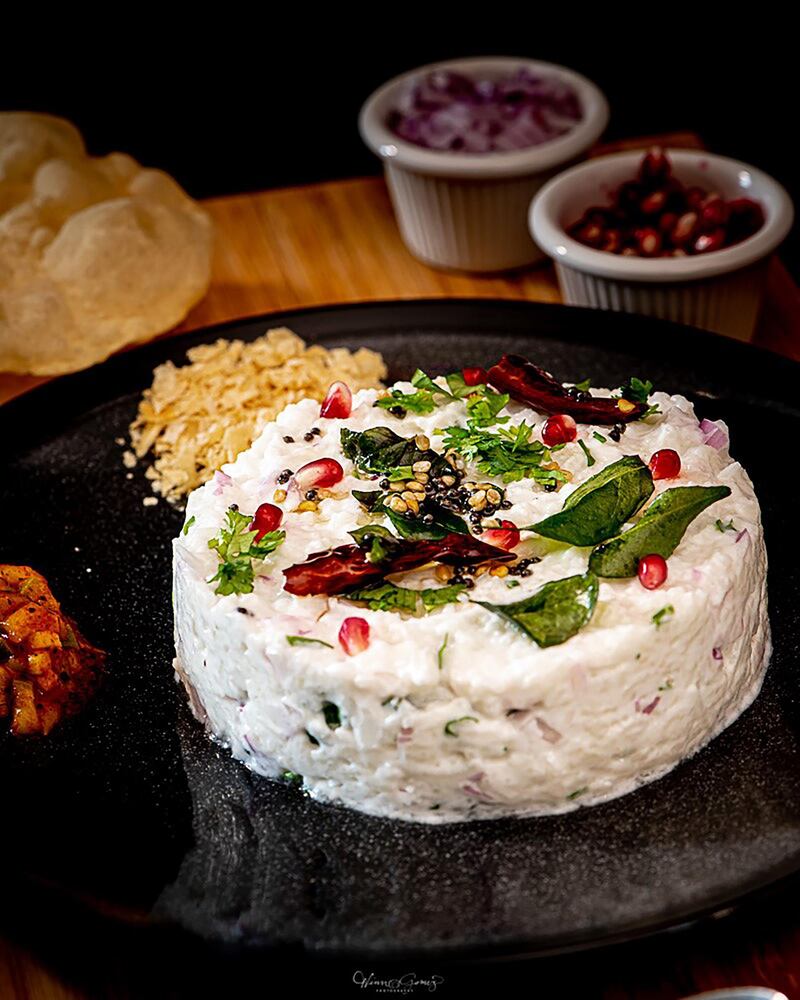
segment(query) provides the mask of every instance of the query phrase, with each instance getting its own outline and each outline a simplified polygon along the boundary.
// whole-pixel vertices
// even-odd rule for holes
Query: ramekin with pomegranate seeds
[[[673,176],[686,187],[695,187],[728,201],[745,198],[760,205],[765,220],[753,234],[731,246],[680,256],[654,256],[622,254],[587,246],[568,233],[591,207],[610,202],[619,188],[637,179],[645,150],[629,151],[598,158],[569,169],[547,183],[532,201],[529,216],[531,232],[538,245],[554,260],[562,294],[567,304],[649,315],[681,322],[746,340],[750,339],[757,320],[769,258],[788,233],[794,217],[793,205],[785,189],[767,174],[747,164],[703,151],[666,149]]]

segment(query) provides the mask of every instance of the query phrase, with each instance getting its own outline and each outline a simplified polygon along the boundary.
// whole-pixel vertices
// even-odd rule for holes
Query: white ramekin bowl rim
[[[359,130],[364,143],[387,164],[429,175],[460,178],[497,178],[540,173],[577,158],[597,140],[605,128],[609,114],[606,98],[596,85],[582,75],[566,67],[543,61],[513,56],[488,56],[447,60],[418,67],[393,78],[374,91],[366,100],[359,113]],[[406,141],[390,130],[385,122],[395,95],[409,80],[436,70],[455,69],[468,73],[494,72],[523,66],[553,75],[576,90],[585,115],[573,128],[561,136],[538,145],[515,151],[472,154],[432,150]]]
[[[783,186],[763,171],[744,162],[702,150],[668,148],[666,152],[680,176],[681,166],[706,163],[709,177],[737,176],[745,172],[749,175],[750,184],[747,196],[759,201],[765,209],[765,223],[757,232],[743,241],[730,247],[705,254],[674,258],[648,258],[618,255],[588,247],[568,236],[558,215],[562,198],[569,192],[580,190],[585,191],[585,204],[580,212],[605,201],[600,185],[609,163],[629,165],[632,178],[643,154],[643,150],[630,150],[595,158],[564,171],[544,185],[532,201],[529,212],[530,231],[540,248],[558,263],[600,277],[630,281],[662,283],[699,280],[738,270],[765,258],[784,240],[792,225],[794,214],[792,201]]]

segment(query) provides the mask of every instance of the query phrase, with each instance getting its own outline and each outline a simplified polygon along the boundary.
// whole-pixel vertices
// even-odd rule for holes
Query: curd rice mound
[[[705,745],[749,705],[759,690],[770,652],[766,597],[766,557],[758,503],[746,471],[730,457],[726,425],[698,419],[686,398],[638,389],[638,402],[606,390],[551,389],[547,411],[502,374],[506,359],[494,368],[432,381],[422,373],[384,393],[335,387],[324,407],[307,398],[284,407],[249,448],[188,498],[186,525],[174,544],[176,667],[198,716],[253,772],[294,781],[314,797],[378,815],[430,823],[555,813],[619,796],[663,774]]]

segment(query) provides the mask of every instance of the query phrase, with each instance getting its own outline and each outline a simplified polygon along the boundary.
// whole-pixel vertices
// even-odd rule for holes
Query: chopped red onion
[[[724,430],[715,422],[704,418],[700,423],[700,429],[704,439],[704,443],[716,449],[719,449],[728,445],[728,437]]]
[[[396,107],[388,114],[387,125],[400,137],[413,144],[440,151],[474,153],[520,150],[547,142],[569,131],[584,116],[577,95],[571,87],[556,77],[537,74],[524,66],[509,75],[496,80],[485,78],[475,79],[447,70],[436,71],[412,80],[401,93]]]
[[[719,662],[723,661],[723,655],[722,651],[720,647],[714,647],[712,650],[712,655],[713,659]]]
[[[740,530],[736,536],[735,541],[737,544],[743,540],[749,541],[749,530],[745,528]]]
[[[222,494],[223,490],[233,484],[232,478],[227,474],[219,470],[214,473],[214,481],[216,485],[216,489],[213,492],[215,496]]]

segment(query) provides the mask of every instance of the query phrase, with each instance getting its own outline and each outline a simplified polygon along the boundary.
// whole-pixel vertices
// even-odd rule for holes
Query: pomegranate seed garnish
[[[700,216],[703,226],[709,228],[713,228],[726,225],[730,213],[728,206],[719,196],[710,196],[703,204],[701,208]]]
[[[480,538],[489,544],[507,551],[513,550],[520,542],[520,531],[514,523],[508,520],[500,520],[500,528],[492,528],[484,530]]]
[[[554,414],[545,421],[542,430],[542,441],[549,446],[571,442],[577,437],[577,428],[576,421],[569,414]]]
[[[718,228],[709,233],[702,234],[698,236],[693,245],[696,253],[705,253],[714,251],[720,249],[723,245],[725,241],[725,232],[722,228]]]
[[[667,193],[663,190],[657,190],[646,196],[641,202],[640,209],[643,214],[652,215],[659,213],[664,208],[667,198]]]
[[[278,507],[270,503],[263,503],[257,508],[250,526],[250,530],[256,530],[255,542],[260,541],[263,536],[268,533],[277,530],[282,520],[283,514],[282,510]]]
[[[342,480],[344,476],[343,468],[335,459],[325,458],[308,463],[300,468],[294,475],[294,482],[301,491],[305,491],[311,488],[325,488],[333,486]]]
[[[671,449],[663,449],[654,453],[650,458],[649,466],[653,479],[657,480],[662,479],[673,479],[679,476],[681,469],[681,459],[677,452]]]
[[[652,227],[644,227],[635,231],[635,237],[639,253],[643,256],[654,256],[658,254],[662,247],[662,239],[660,233]]]
[[[658,223],[659,229],[662,233],[670,233],[675,227],[679,218],[676,212],[664,212],[661,216]]]
[[[321,405],[320,412],[320,417],[331,419],[338,418],[342,419],[350,416],[352,409],[352,392],[344,382],[338,381],[331,385],[325,398]]]
[[[686,203],[690,209],[698,210],[706,198],[707,194],[702,188],[695,186],[686,189],[685,194]]]
[[[485,369],[481,367],[467,367],[462,370],[462,376],[466,385],[471,387],[482,384],[486,384],[488,379],[487,373]]]
[[[679,217],[671,234],[671,240],[677,246],[681,246],[687,243],[691,239],[698,221],[698,215],[694,212],[687,212]]]
[[[370,640],[370,625],[365,619],[358,617],[348,617],[343,622],[338,635],[338,639],[342,648],[348,655],[352,656],[362,652],[368,648]]]
[[[647,589],[652,590],[661,587],[666,580],[668,575],[667,562],[661,555],[655,554],[651,554],[643,557],[639,560],[637,571],[638,578],[641,585]]]
[[[639,179],[644,183],[651,183],[665,180],[671,174],[671,168],[669,160],[663,150],[659,148],[653,148],[647,152],[641,163],[639,171]]]

